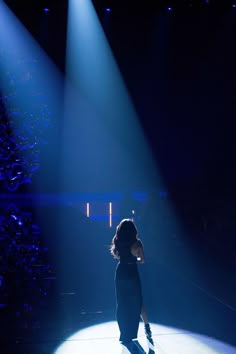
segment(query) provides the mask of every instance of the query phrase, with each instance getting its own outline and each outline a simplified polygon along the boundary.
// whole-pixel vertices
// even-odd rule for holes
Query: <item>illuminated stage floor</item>
[[[155,344],[155,353],[158,354],[236,354],[236,348],[224,343],[208,337],[173,328],[152,324],[153,336]],[[114,322],[109,322],[93,326],[79,331],[70,337],[58,347],[54,354],[78,354],[76,353],[90,354],[94,353],[99,354],[128,354],[129,352],[126,348],[119,344],[118,339],[118,333],[117,324]],[[148,352],[148,348],[144,333],[140,325],[139,336],[138,341],[146,352]]]

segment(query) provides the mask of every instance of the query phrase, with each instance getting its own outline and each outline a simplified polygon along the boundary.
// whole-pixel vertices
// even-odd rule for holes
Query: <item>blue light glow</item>
[[[66,190],[79,186],[84,190],[102,191],[121,190],[129,185],[135,188],[139,186],[159,183],[160,179],[157,175],[156,165],[144,134],[140,125],[138,117],[110,47],[91,1],[71,0],[69,6],[67,48],[67,76],[72,85],[67,87],[66,94],[64,141],[64,148],[63,179]],[[94,171],[102,171],[96,174],[94,179]],[[123,173],[115,173],[115,171],[123,171]]]
[[[31,184],[32,179],[39,167],[40,163],[40,159],[44,156],[47,161],[49,154],[49,150],[56,152],[52,145],[56,146],[55,136],[56,124],[55,117],[59,121],[61,94],[62,83],[61,76],[54,65],[41,48],[17,18],[10,10],[4,2],[0,1],[0,64],[1,68],[0,81],[1,90],[0,97],[1,148],[0,155],[0,179],[3,183],[5,190],[15,191],[22,185],[27,184]],[[50,135],[51,147],[47,146]],[[47,169],[47,177],[49,174]]]

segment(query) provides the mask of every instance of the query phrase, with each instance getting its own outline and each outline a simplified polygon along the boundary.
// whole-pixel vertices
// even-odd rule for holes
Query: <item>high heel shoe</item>
[[[154,342],[152,338],[152,334],[151,330],[150,325],[148,322],[147,325],[146,323],[144,327],[145,329],[145,334],[148,341],[149,348],[152,350],[154,350]]]

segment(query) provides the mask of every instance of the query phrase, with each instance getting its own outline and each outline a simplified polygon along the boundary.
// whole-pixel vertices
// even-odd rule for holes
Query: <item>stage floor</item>
[[[55,318],[41,321],[41,324],[34,323],[34,328],[29,326],[20,329],[17,323],[9,322],[1,323],[1,333],[0,338],[1,354],[81,354],[129,354],[129,351],[119,343],[119,331],[116,321],[112,320],[103,313],[82,315],[72,325],[66,316],[60,320]],[[236,347],[234,343],[227,341],[223,335],[217,338],[210,335],[175,327],[165,325],[151,322],[151,324],[156,354],[236,354]],[[149,350],[142,322],[140,322],[138,336],[138,340],[144,351],[142,352],[148,354]],[[74,314],[74,321],[76,316],[76,308]],[[233,327],[230,331],[234,332]],[[219,326],[216,322],[215,326]],[[152,350],[149,354],[153,354]],[[234,322],[232,321],[231,328]]]
[[[158,354],[236,354],[236,348],[224,343],[209,337],[192,333],[179,329],[153,324],[152,325],[153,337],[155,344],[155,353]],[[99,354],[125,354],[130,352],[118,342],[118,336],[119,335],[116,322],[108,322],[102,324],[96,325],[82,330],[69,337],[65,342],[61,344],[55,352],[55,354],[75,354],[79,353],[88,354],[94,353]],[[142,324],[140,324],[138,341],[147,354],[149,349],[146,340]]]

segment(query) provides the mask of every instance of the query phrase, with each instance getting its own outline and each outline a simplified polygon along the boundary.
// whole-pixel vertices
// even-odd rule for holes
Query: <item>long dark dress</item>
[[[138,270],[136,257],[131,254],[130,247],[121,247],[119,251],[120,260],[116,268],[115,281],[117,309],[116,313],[118,325],[120,330],[120,341],[123,343],[128,343],[133,339],[137,338],[137,336],[140,318],[142,303],[142,293],[140,279]]]

